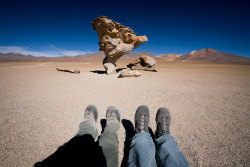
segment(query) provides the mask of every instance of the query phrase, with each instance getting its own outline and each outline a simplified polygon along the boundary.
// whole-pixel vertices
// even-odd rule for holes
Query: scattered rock
[[[152,67],[155,66],[156,62],[157,61],[153,58],[148,56],[142,56],[138,59],[140,59],[140,63],[143,67],[148,66]]]
[[[135,61],[128,64],[127,67],[131,69],[132,70],[139,70],[152,71],[157,72],[157,70],[155,68],[156,60],[154,58],[147,56],[142,56],[140,57],[136,60]]]
[[[80,73],[80,70],[78,69],[74,69],[59,67],[57,67],[56,70],[59,71],[68,72],[78,74]]]
[[[119,58],[125,54],[128,54],[143,43],[147,42],[148,40],[146,36],[136,36],[137,34],[133,32],[131,28],[124,26],[119,23],[116,22],[105,16],[100,16],[102,17],[95,18],[91,24],[92,24],[94,30],[98,32],[100,50],[104,52],[106,56],[103,61],[103,65],[107,63],[112,63],[116,68],[116,62]],[[113,71],[112,73],[109,74],[113,74]]]
[[[123,71],[122,71],[118,77],[118,78],[129,77],[138,77],[142,75],[139,71],[131,70],[125,70]]]

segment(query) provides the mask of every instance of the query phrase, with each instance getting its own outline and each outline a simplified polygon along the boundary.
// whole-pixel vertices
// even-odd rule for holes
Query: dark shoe
[[[171,118],[170,113],[167,108],[159,108],[156,115],[156,120],[157,128],[155,134],[156,138],[158,138],[163,135],[168,134],[170,134],[169,130],[170,122]]]
[[[85,110],[84,117],[84,121],[88,122],[89,124],[93,126],[96,131],[97,129],[96,123],[98,115],[96,107],[93,105],[89,105]]]
[[[114,123],[119,124],[120,122],[120,114],[117,108],[113,106],[111,106],[107,108],[106,115],[106,121],[107,125],[113,124]]]
[[[134,119],[135,119],[135,129],[136,133],[145,132],[149,133],[147,132],[149,132],[148,128],[149,120],[149,111],[147,106],[139,106],[136,111]]]

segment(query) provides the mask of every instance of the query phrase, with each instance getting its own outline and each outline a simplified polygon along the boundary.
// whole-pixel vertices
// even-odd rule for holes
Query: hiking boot
[[[136,111],[134,119],[135,119],[135,129],[136,133],[145,132],[149,133],[148,127],[149,121],[149,111],[147,106],[141,105],[143,106],[139,106]]]
[[[107,108],[106,115],[106,121],[107,125],[110,125],[114,123],[119,124],[120,122],[120,114],[117,108],[113,106],[111,106]]]
[[[170,123],[171,118],[170,113],[167,108],[159,108],[156,115],[156,120],[157,128],[155,133],[155,137],[158,138],[163,135],[167,134],[171,134],[170,133],[169,129]]]
[[[86,109],[85,110],[84,117],[84,121],[88,122],[89,124],[93,126],[96,131],[97,131],[97,128],[96,123],[98,115],[96,107],[93,105],[88,105]]]

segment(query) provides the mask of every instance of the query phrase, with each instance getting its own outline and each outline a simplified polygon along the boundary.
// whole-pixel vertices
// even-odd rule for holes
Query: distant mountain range
[[[161,54],[157,57],[160,59],[169,61],[173,61],[182,56],[183,55],[173,53],[171,54]]]
[[[30,61],[35,60],[38,58],[31,55],[25,55],[18,53],[5,53],[7,54],[0,53],[0,61],[3,61],[1,62],[6,61]]]
[[[143,52],[132,53],[125,55],[120,59],[123,60],[130,60],[136,59],[141,56],[144,55],[148,56],[153,57],[159,62],[170,62],[168,61],[175,62],[196,62],[209,63],[232,64],[250,64],[250,58],[245,57],[229,53],[219,51],[209,48],[205,48],[207,49],[202,49],[195,51],[190,52],[184,55],[176,54],[160,54],[159,56],[155,56],[155,55],[149,52],[141,51]],[[16,61],[27,61],[31,62],[36,61],[54,61],[63,62],[70,61],[68,62],[79,61],[86,61],[90,62],[97,61],[102,61],[105,56],[104,52],[91,53],[93,54],[74,56],[52,57],[35,57],[31,55],[23,55],[19,53],[5,53],[7,54],[0,53],[0,60],[1,62]]]
[[[209,48],[205,48],[207,49],[202,49],[195,51],[193,51],[189,53],[179,57],[174,60],[177,61],[195,61],[206,62],[217,63],[242,64],[250,64],[250,58],[248,58],[241,56],[229,53],[219,51]]]

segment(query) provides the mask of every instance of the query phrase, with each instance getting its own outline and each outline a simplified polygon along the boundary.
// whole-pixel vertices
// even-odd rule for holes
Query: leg
[[[133,137],[133,138],[130,149],[129,154],[128,167],[156,167],[155,154],[155,146],[151,137],[148,133],[142,132],[138,133]]]
[[[149,134],[148,127],[149,119],[149,115],[148,108],[145,106],[140,106],[137,110],[135,116],[135,128],[136,134],[133,138],[130,148],[128,164],[129,167],[156,167],[155,154],[155,146],[152,139]]]
[[[104,130],[99,139],[99,145],[102,147],[105,158],[106,158],[107,164],[108,167],[118,167],[119,160],[118,157],[118,143],[119,145],[118,138],[118,134],[120,119],[120,115],[118,110],[114,107],[108,107],[106,114],[106,118],[107,124]]]
[[[169,131],[170,121],[171,119],[169,111],[165,108],[160,108],[157,113],[156,119],[157,125],[156,135],[157,139],[156,150],[156,158],[158,166],[163,167],[167,167],[165,166],[172,167],[185,167],[190,166],[188,162],[185,157],[180,150],[175,139],[171,136]]]
[[[185,157],[180,150],[174,138],[169,134],[165,134],[157,139],[156,152],[157,152],[156,157],[158,165],[164,167],[166,166],[171,167],[185,167],[189,166],[189,164]]]

